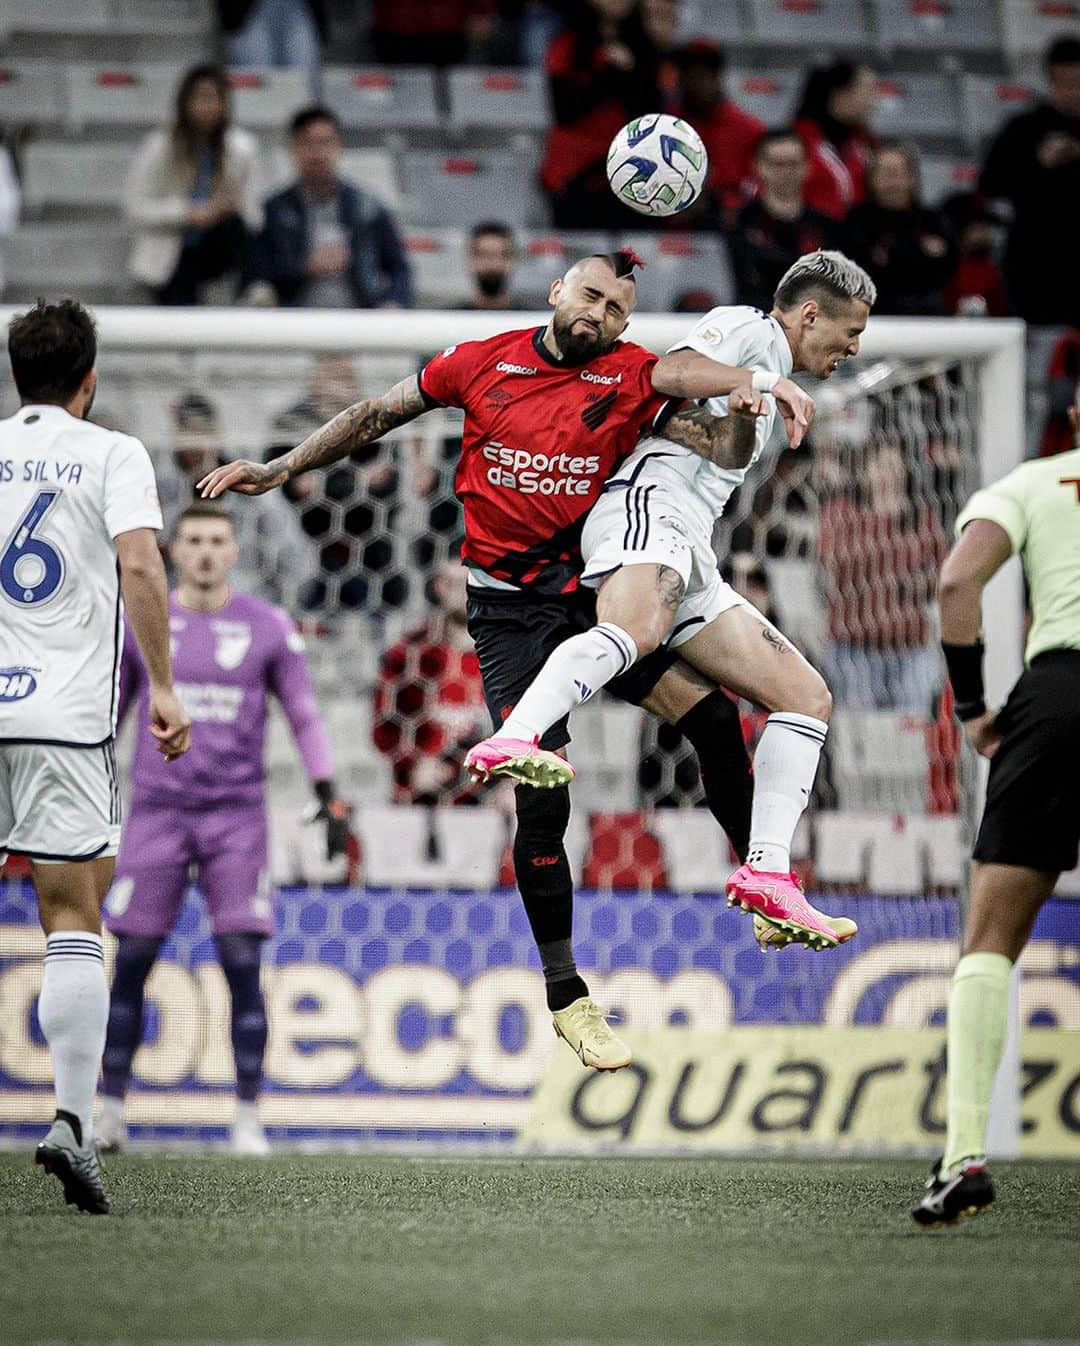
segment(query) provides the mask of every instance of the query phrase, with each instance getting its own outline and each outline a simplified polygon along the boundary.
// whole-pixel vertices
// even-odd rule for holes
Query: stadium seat
[[[963,78],[963,93],[966,135],[971,145],[978,148],[993,137],[1009,119],[1032,108],[1038,96],[1028,84],[991,77],[968,75]]]
[[[449,154],[416,150],[403,155],[401,163],[403,187],[408,203],[409,218],[416,224],[435,227],[470,226],[496,213],[503,222],[514,227],[523,227],[535,218],[539,211],[530,166],[515,155],[503,152]]]
[[[975,160],[933,156],[926,156],[920,159],[919,170],[922,197],[925,204],[934,206],[939,205],[953,194],[975,190],[978,180],[979,167]]]
[[[927,807],[929,763],[926,735],[927,721],[895,711],[864,711],[841,708],[834,712],[830,726],[829,745],[830,759],[840,809],[886,810],[922,813]]]
[[[229,80],[232,91],[234,116],[239,125],[252,129],[280,129],[287,126],[294,113],[310,103],[311,97],[307,73],[301,70],[265,69],[233,69],[229,71]]]
[[[80,128],[86,125],[129,126],[139,128],[161,125],[168,119],[178,85],[183,73],[183,66],[154,63],[105,64],[101,63],[75,63],[67,67],[68,117],[73,127]]]
[[[449,70],[451,122],[455,128],[487,128],[510,131],[519,130],[526,131],[545,130],[550,121],[546,73],[542,70],[457,67]]]
[[[801,48],[825,46],[830,48],[865,47],[870,43],[860,0],[750,0],[754,37],[768,46]]]
[[[728,844],[711,813],[705,809],[680,809],[660,808],[651,815],[650,829],[659,839],[663,848],[665,867],[671,888],[681,892],[706,892],[718,890],[737,865],[732,859]]]
[[[752,70],[748,69],[732,69],[726,78],[727,93],[740,107],[769,126],[781,126],[791,120],[802,79],[802,72],[791,69]]]
[[[606,701],[589,705],[576,712],[573,721],[573,737],[569,753],[578,774],[574,786],[575,799],[583,810],[628,812],[637,806],[637,766],[639,754],[641,710],[619,703]]]
[[[878,44],[885,52],[903,50],[933,53],[952,52],[995,52],[998,46],[996,4],[983,0],[872,0]]]
[[[71,8],[52,0],[0,0],[0,38],[6,38],[12,33],[71,33],[74,20]],[[79,0],[77,26],[82,34],[102,33],[109,29],[112,16],[112,5],[109,0]]]
[[[705,38],[727,47],[746,44],[748,36],[748,26],[740,0],[728,0],[724,3],[718,3],[714,0],[682,0],[679,10],[678,43],[684,43],[696,39]]]
[[[517,302],[523,306],[545,307],[552,280],[560,275],[577,259],[594,253],[609,251],[612,246],[611,236],[603,232],[567,231],[557,234],[550,232],[539,231],[519,236],[517,262],[511,283],[511,288]]]
[[[108,22],[108,27],[112,32],[184,37],[212,33],[215,29],[212,6],[201,0],[112,0]],[[81,7],[78,21],[82,24],[83,16]],[[46,5],[54,0],[45,0]]]
[[[125,229],[108,230],[99,221],[93,224],[53,225],[34,224],[31,228],[21,229],[5,245],[5,261],[8,275],[7,294],[8,299],[33,298],[40,294],[74,292],[85,298],[99,301],[123,297],[130,290],[126,269],[131,237]]]
[[[402,198],[396,160],[390,151],[380,148],[347,148],[343,151],[339,170],[342,178],[359,186],[375,196],[395,214],[402,209]],[[272,143],[262,145],[260,157],[265,173],[265,186],[268,193],[278,190],[295,180],[295,167],[284,144]]]
[[[492,886],[505,841],[505,829],[498,815],[485,808],[428,808],[408,806],[372,807],[359,811],[355,822],[361,848],[364,883],[374,886],[436,886],[447,883],[481,889]]]
[[[660,891],[668,887],[663,850],[656,836],[649,828],[645,815],[638,811],[610,812],[594,811],[590,817],[590,843],[584,866],[584,886],[605,889],[644,891]]]
[[[878,79],[879,102],[875,110],[872,127],[877,134],[888,137],[958,139],[962,133],[959,92],[954,80],[946,76],[930,74],[896,75]]]
[[[6,128],[30,123],[45,125],[59,125],[64,121],[67,105],[67,94],[62,66],[46,61],[0,60],[0,121]]]
[[[1054,40],[1063,36],[1075,37],[1080,29],[1080,0],[1001,0],[1001,23],[1003,43],[1015,68],[1024,70],[1025,74],[1035,74],[1030,60],[1032,56],[1040,57]]]
[[[433,229],[412,229],[405,230],[404,241],[412,271],[417,306],[441,308],[459,306],[469,291],[469,282],[465,268],[466,234],[461,230]]]
[[[640,311],[668,312],[677,307],[682,296],[695,292],[700,300],[712,299],[708,307],[732,303],[734,299],[734,282],[726,245],[719,237],[702,233],[625,234],[619,241],[631,245],[647,265],[637,273],[637,306]]]
[[[60,207],[105,209],[119,207],[122,201],[125,180],[134,152],[133,148],[124,144],[98,144],[40,141],[29,143],[23,154],[23,200],[27,210]]]
[[[328,67],[323,72],[323,97],[346,129],[362,129],[382,132],[413,129],[436,129],[445,125],[445,118],[437,106],[433,70],[419,67],[373,67]]]

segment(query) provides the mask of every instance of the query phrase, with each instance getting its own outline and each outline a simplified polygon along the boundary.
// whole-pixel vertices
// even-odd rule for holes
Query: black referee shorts
[[[990,764],[986,803],[974,851],[975,860],[1061,873],[1076,867],[1080,839],[1080,651],[1054,650],[1037,656],[1017,682],[998,717],[1003,739]]]
[[[467,625],[477,650],[485,698],[496,731],[557,646],[565,640],[590,628],[596,622],[595,593],[584,588],[571,595],[543,596],[524,591],[506,591],[469,586]],[[609,692],[633,704],[640,704],[678,656],[662,646],[606,685]],[[571,741],[566,716],[542,735],[541,746],[552,751]]]

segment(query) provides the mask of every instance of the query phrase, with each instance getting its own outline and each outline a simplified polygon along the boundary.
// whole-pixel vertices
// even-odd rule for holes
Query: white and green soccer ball
[[[687,121],[665,114],[648,114],[635,119],[622,128],[612,141],[607,154],[606,171],[612,190],[621,202],[640,214],[664,217],[682,212],[700,196],[707,175],[708,157],[704,144],[695,129]]]

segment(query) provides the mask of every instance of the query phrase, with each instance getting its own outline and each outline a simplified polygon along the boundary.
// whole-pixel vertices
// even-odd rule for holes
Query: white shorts
[[[48,744],[24,744],[0,743],[0,858],[7,850],[23,854],[37,861],[60,863],[116,855],[120,839],[122,807],[113,743],[87,748]]]
[[[623,566],[644,564],[663,565],[677,571],[686,588],[666,644],[675,649],[724,612],[739,606],[752,606],[722,579],[709,533],[707,537],[703,521],[688,513],[676,494],[657,483],[612,489],[604,493],[586,518],[582,538],[583,569],[582,584],[597,589],[607,576]]]

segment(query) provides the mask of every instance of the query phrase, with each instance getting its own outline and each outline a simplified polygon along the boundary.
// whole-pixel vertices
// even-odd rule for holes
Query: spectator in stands
[[[428,594],[433,610],[426,622],[385,651],[380,664],[380,680],[374,694],[373,739],[376,747],[389,758],[393,768],[394,802],[418,804],[478,804],[481,788],[462,769],[464,751],[488,723],[477,656],[466,628],[467,572],[457,559],[444,561],[429,583]]]
[[[962,192],[949,197],[941,206],[957,240],[958,250],[957,266],[946,288],[945,297],[946,313],[954,315],[1000,317],[1009,313],[1004,284],[997,258],[997,228],[981,200],[975,192]]]
[[[13,157],[6,144],[0,140],[0,238],[10,237],[17,227],[21,206],[21,191]],[[2,256],[0,256],[0,294],[2,294],[6,281],[2,263]]]
[[[277,492],[245,500],[243,509],[237,509],[234,523],[240,558],[232,574],[238,588],[297,613],[301,606],[300,597],[313,580],[317,559],[286,499]],[[217,411],[204,395],[192,391],[181,396],[174,409],[174,434],[171,456],[154,459],[166,536],[172,536],[181,513],[193,503],[202,501],[194,485],[208,472],[225,460]]]
[[[765,124],[742,110],[725,93],[723,79],[726,61],[722,47],[700,38],[673,52],[678,82],[672,113],[686,120],[698,130],[709,155],[709,186],[723,209],[732,211],[741,203],[746,183],[752,170],[755,149],[766,129]]]
[[[567,9],[565,29],[552,41],[546,61],[554,116],[540,173],[540,183],[550,197],[553,221],[558,228],[627,228],[628,212],[609,190],[605,169],[606,153],[612,137],[632,117],[654,111],[661,105],[659,53],[644,24],[639,0],[587,0]],[[639,227],[645,227],[645,217],[639,217]]]
[[[302,605],[307,611],[327,611],[339,607],[351,610],[365,609],[376,614],[402,606],[409,593],[395,541],[399,507],[400,475],[382,446],[375,443],[324,473],[311,472],[291,479],[282,495],[293,504],[296,519],[318,553],[317,576],[303,588]],[[314,358],[310,386],[302,399],[275,418],[273,429],[275,440],[264,456],[270,458],[291,447],[360,398],[358,367],[348,355],[324,354]]]
[[[868,269],[878,286],[878,301],[874,311],[887,315],[938,316],[946,312],[945,290],[955,271],[959,256],[949,223],[941,211],[922,205],[919,199],[917,165],[913,152],[899,143],[887,143],[876,148],[868,174],[868,200],[851,208],[846,221],[849,254]]]
[[[813,68],[807,77],[796,114],[795,127],[811,158],[805,196],[808,206],[842,220],[849,209],[865,199],[867,171],[875,140],[867,128],[877,101],[876,77],[868,67],[845,60],[838,60],[826,66]]]
[[[823,504],[819,524],[819,547],[828,604],[829,645],[826,659],[829,685],[837,705],[862,709],[891,709],[929,717],[943,680],[939,650],[932,641],[931,611],[938,571],[947,549],[942,527],[920,491],[914,489],[901,447],[886,437],[868,446],[861,470],[848,474],[855,486]]]
[[[461,64],[471,55],[483,56],[485,48],[495,35],[499,5],[494,0],[409,0],[372,0],[371,40],[377,62],[387,64],[447,66]]]
[[[1010,120],[991,143],[980,181],[981,195],[998,203],[1010,222],[1004,261],[1004,276],[1012,309],[1030,324],[1049,328],[1080,323],[1080,253],[1076,247],[1075,222],[1080,206],[1080,37],[1061,37],[1049,47],[1045,60],[1049,98]]]
[[[299,69],[308,72],[310,94],[317,97],[320,80],[320,39],[325,36],[325,0],[216,0],[216,7],[226,42],[229,67],[273,67]]]
[[[229,84],[222,69],[205,64],[189,70],[180,83],[172,126],[151,133],[137,152],[126,186],[125,211],[135,233],[128,269],[133,278],[149,289],[157,303],[165,305],[193,305],[203,301],[205,285],[226,278],[234,295],[248,259],[249,231],[257,230],[261,219],[256,179],[256,141],[246,132],[230,125]]]
[[[472,292],[461,307],[472,310],[501,310],[516,307],[510,288],[516,257],[516,245],[513,231],[506,225],[496,221],[486,221],[478,224],[472,229],[469,240],[467,265],[472,282]]]
[[[842,228],[834,219],[807,206],[804,194],[808,171],[808,156],[801,139],[791,128],[766,133],[760,138],[754,158],[754,171],[759,192],[738,214],[729,240],[738,303],[752,305],[767,312],[771,309],[776,286],[787,269],[803,254],[821,248],[843,247]]]
[[[411,272],[399,232],[390,212],[373,195],[338,176],[343,144],[336,115],[324,107],[313,106],[298,112],[291,122],[290,149],[297,173],[296,181],[270,197],[265,204],[265,223],[257,252],[257,276],[273,287],[280,305],[331,308],[410,307],[412,300]]]
[[[1080,446],[1080,440],[1072,428],[1069,410],[1077,402],[1077,393],[1080,386],[1080,328],[1068,330],[1055,345],[1051,353],[1048,370],[1048,402],[1047,413],[1039,445],[1039,457],[1053,456]]]

